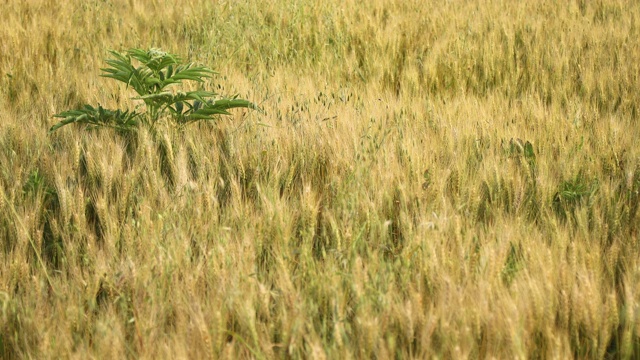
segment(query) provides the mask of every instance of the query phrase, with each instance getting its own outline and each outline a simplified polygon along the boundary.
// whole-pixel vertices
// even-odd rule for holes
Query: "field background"
[[[640,358],[640,144],[640,4],[636,1],[516,1],[300,0],[238,1],[0,0],[0,358],[499,358]],[[161,154],[147,132],[140,132],[137,152],[128,155],[126,142],[110,130],[90,131],[71,125],[48,136],[53,114],[85,104],[133,108],[132,92],[99,74],[108,49],[124,49],[158,47],[220,71],[206,87],[227,95],[238,94],[259,104],[266,114],[241,109],[221,121],[191,125],[183,131],[166,130]]]

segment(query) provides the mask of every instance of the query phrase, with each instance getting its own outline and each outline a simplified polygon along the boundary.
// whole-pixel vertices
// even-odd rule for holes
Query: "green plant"
[[[124,82],[138,94],[134,99],[143,101],[146,108],[143,112],[124,110],[108,110],[99,105],[97,108],[87,104],[81,109],[65,111],[53,116],[64,119],[50,128],[49,133],[53,132],[63,126],[74,123],[85,124],[94,127],[109,127],[124,131],[137,128],[141,123],[153,128],[159,120],[167,118],[179,125],[183,125],[200,120],[214,120],[217,115],[231,115],[226,111],[232,108],[249,108],[258,110],[257,106],[246,100],[235,97],[214,99],[219,95],[206,90],[186,91],[172,91],[171,86],[182,83],[183,79],[202,83],[216,73],[207,67],[186,63],[178,56],[153,48],[147,51],[133,48],[124,53],[109,51],[114,57],[105,61],[110,67],[100,69],[104,72],[101,76]]]
[[[559,187],[553,198],[553,209],[560,218],[565,219],[568,213],[571,213],[579,206],[589,202],[596,193],[598,191],[599,183],[597,179],[588,179],[585,175],[583,171],[579,171],[577,175],[573,178],[562,182]]]

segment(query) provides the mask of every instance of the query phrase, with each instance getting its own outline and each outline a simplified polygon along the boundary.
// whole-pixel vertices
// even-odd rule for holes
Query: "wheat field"
[[[90,0],[86,1],[8,0],[0,2],[0,266],[0,358],[345,359],[431,358],[454,359],[640,359],[640,121],[640,3],[630,0],[526,1],[311,0],[237,1]],[[145,130],[138,133],[135,149],[110,129],[89,130],[73,125],[48,135],[56,113],[89,104],[128,109],[137,105],[128,88],[98,76],[109,50],[158,47],[220,72],[204,86],[224,95],[237,94],[258,104],[265,113],[243,109],[213,122],[200,122],[181,129],[164,127],[160,149]]]

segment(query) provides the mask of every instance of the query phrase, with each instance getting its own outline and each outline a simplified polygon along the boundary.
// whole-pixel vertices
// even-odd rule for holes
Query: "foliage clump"
[[[217,93],[203,90],[187,91],[174,91],[170,88],[187,80],[202,83],[216,73],[209,68],[191,63],[184,63],[183,59],[177,55],[153,48],[146,50],[132,48],[123,53],[110,51],[113,58],[105,61],[110,67],[100,69],[104,72],[101,76],[121,81],[134,90],[138,95],[132,99],[144,101],[145,111],[119,109],[113,110],[86,105],[80,109],[64,111],[53,116],[64,119],[50,128],[50,133],[68,124],[85,124],[91,127],[109,127],[125,131],[135,129],[141,124],[153,128],[160,119],[169,119],[179,126],[201,120],[213,120],[219,115],[231,115],[227,110],[234,108],[245,108],[258,109],[258,107],[249,101],[235,97],[229,98],[219,98]]]

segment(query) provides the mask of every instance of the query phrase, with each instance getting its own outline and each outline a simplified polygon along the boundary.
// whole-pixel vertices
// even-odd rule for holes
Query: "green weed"
[[[184,63],[178,55],[172,54],[153,48],[147,51],[133,48],[123,53],[115,51],[109,51],[114,58],[104,61],[110,66],[102,69],[103,73],[101,76],[122,82],[135,91],[138,96],[132,99],[143,101],[145,108],[141,113],[136,110],[108,110],[99,105],[97,108],[87,104],[81,109],[65,111],[53,116],[64,119],[51,127],[49,131],[51,133],[68,124],[83,124],[93,127],[110,127],[118,130],[125,131],[137,128],[141,123],[151,128],[155,126],[157,121],[167,118],[179,126],[202,120],[213,120],[219,115],[231,115],[227,110],[234,108],[245,108],[258,109],[258,107],[249,101],[235,97],[214,99],[219,95],[217,93],[203,90],[187,91],[172,91],[171,87],[180,84],[186,80],[201,83],[216,73],[211,69],[191,63]]]

